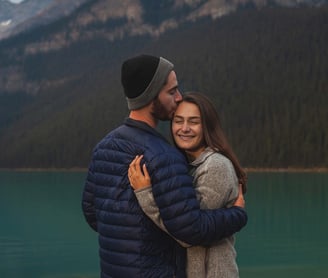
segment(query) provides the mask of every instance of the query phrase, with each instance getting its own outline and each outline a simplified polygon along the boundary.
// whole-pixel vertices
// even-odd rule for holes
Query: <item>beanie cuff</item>
[[[161,57],[158,66],[154,75],[151,81],[145,90],[142,94],[135,98],[126,98],[127,100],[129,110],[136,110],[141,108],[146,105],[150,102],[158,95],[165,83],[170,72],[173,70],[174,66],[172,63],[165,59]]]

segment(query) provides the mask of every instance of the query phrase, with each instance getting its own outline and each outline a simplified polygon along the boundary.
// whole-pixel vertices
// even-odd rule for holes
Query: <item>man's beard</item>
[[[153,117],[157,119],[162,121],[166,121],[171,120],[173,116],[173,112],[167,110],[167,108],[162,104],[158,98],[156,98],[153,100],[152,113]]]

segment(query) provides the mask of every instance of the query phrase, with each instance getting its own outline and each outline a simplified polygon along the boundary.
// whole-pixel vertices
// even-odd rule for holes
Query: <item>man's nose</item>
[[[182,96],[179,90],[177,90],[175,96],[175,102],[181,102],[182,100]]]

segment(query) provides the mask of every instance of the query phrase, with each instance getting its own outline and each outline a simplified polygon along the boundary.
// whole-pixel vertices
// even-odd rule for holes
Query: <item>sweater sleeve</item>
[[[214,209],[222,207],[228,207],[232,205],[236,199],[238,195],[238,180],[233,166],[229,159],[218,153],[214,153],[214,154],[208,157],[207,160],[196,169],[194,177],[194,184],[197,196],[200,201],[200,205],[202,209]]]

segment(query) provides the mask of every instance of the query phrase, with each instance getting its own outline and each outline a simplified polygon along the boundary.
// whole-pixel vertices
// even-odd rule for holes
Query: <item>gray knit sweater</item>
[[[191,163],[192,168],[191,173],[194,177],[194,184],[197,196],[200,202],[201,209],[213,209],[221,207],[228,207],[233,204],[238,195],[238,180],[233,166],[230,160],[224,156],[207,148],[198,158]],[[239,277],[236,261],[236,253],[234,247],[234,237],[232,236],[215,243],[209,247],[195,246],[191,247],[184,243],[179,241],[180,244],[187,248],[187,259],[186,272],[188,278],[234,278]],[[139,203],[146,214],[162,229],[166,231],[165,227],[161,219],[151,191],[151,187],[135,191]]]

